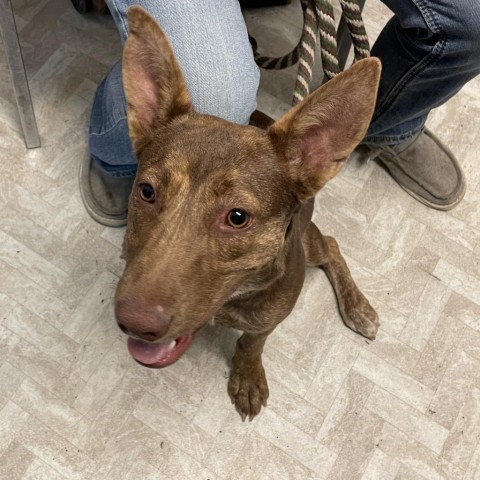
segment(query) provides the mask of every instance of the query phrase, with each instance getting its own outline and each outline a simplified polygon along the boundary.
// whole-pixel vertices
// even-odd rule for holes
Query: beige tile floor
[[[270,337],[264,355],[271,391],[269,406],[251,423],[242,424],[226,394],[228,362],[237,333],[208,326],[188,353],[176,364],[160,372],[143,368],[132,362],[112,315],[112,295],[123,265],[119,257],[123,231],[103,228],[89,219],[81,205],[77,184],[77,170],[86,146],[87,121],[94,88],[121,51],[111,19],[78,15],[67,0],[14,0],[43,147],[29,152],[24,148],[3,51],[0,46],[0,479],[225,479],[274,480],[285,479],[480,479],[480,466],[480,168],[478,164],[480,104],[480,79],[470,83],[450,102],[432,114],[429,124],[460,158],[468,178],[467,198],[450,214],[430,211],[409,198],[378,166],[353,159],[346,170],[317,197],[316,221],[324,231],[338,238],[356,279],[380,314],[382,325],[376,342],[369,343],[343,327],[329,284],[321,271],[310,271],[296,310]],[[247,13],[248,24],[267,48],[283,48],[299,31],[297,4],[290,8]],[[276,116],[287,109],[293,75],[265,73],[259,103]],[[373,39],[390,13],[376,1],[369,0],[366,14],[369,32]]]

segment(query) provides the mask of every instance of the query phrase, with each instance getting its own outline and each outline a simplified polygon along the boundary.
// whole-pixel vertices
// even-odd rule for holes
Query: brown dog
[[[323,268],[334,288],[342,317],[347,326],[370,339],[375,337],[379,325],[376,313],[356,286],[333,238],[323,236],[311,221],[314,194],[340,171],[346,159],[365,134],[373,112],[380,72],[380,62],[372,58],[360,61],[348,71],[330,81],[272,125],[267,132],[252,126],[242,126],[195,112],[192,107],[182,74],[166,37],[150,16],[138,6],[129,10],[130,33],[124,49],[123,80],[127,99],[130,136],[139,161],[138,170],[129,203],[128,223],[124,245],[126,268],[116,291],[116,315],[120,328],[129,335],[128,350],[138,362],[151,367],[163,367],[176,361],[189,346],[196,332],[215,315],[216,322],[244,331],[236,346],[228,391],[242,417],[254,417],[266,403],[268,391],[261,355],[266,338],[293,309],[303,284],[306,265]]]

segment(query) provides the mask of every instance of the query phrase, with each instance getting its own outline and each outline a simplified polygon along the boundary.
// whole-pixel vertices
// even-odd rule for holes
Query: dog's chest
[[[223,309],[214,317],[214,323],[244,331],[244,332],[255,333],[264,331],[265,327],[260,317],[253,312],[246,313],[243,309],[238,309],[230,307],[227,309],[229,310]]]
[[[265,327],[264,321],[265,319],[254,298],[258,289],[250,285],[244,285],[236,290],[231,296],[229,300],[214,317],[214,323],[219,324],[251,333],[264,331]]]

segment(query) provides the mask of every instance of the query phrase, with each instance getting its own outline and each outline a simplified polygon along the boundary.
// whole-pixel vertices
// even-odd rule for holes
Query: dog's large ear
[[[288,164],[288,169],[298,194],[303,198],[312,196],[340,171],[345,161],[353,150],[363,138],[368,128],[375,104],[381,68],[380,60],[373,58],[368,58],[358,62],[348,70],[335,77],[313,93],[272,125],[268,132],[276,149]]]
[[[176,116],[192,111],[192,106],[182,73],[174,54],[170,43],[162,30],[152,17],[140,7],[136,6],[128,9],[129,35],[124,46],[123,57],[123,82],[127,103],[127,113],[130,136],[136,153],[150,140],[152,131],[156,125],[166,123]]]

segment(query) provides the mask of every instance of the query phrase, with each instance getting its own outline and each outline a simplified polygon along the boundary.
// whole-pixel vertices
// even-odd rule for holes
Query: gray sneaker
[[[466,189],[466,181],[459,163],[451,152],[432,132],[425,128],[414,138],[393,146],[386,145],[366,144],[370,152],[370,157],[382,164],[395,181],[408,193],[422,203],[432,208],[445,211],[453,208],[463,199]]]
[[[87,152],[80,166],[79,179],[81,197],[88,213],[94,220],[103,225],[111,227],[121,227],[126,225],[127,219],[128,200],[135,177],[113,177],[101,168],[99,164],[91,158],[88,152]]]

